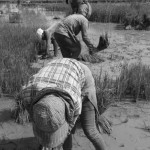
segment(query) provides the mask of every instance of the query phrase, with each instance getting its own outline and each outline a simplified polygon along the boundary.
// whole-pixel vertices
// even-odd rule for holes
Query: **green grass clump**
[[[9,25],[5,24],[0,26],[1,33],[0,40],[1,41],[0,46],[0,54],[1,52],[0,59],[0,69],[1,67],[0,74],[0,84],[1,94],[7,94],[11,95],[15,94],[20,90],[21,86],[25,84],[28,80],[29,76],[35,71],[31,67],[31,62],[35,61],[36,59],[36,51],[35,46],[34,44],[36,39],[35,34],[36,29],[33,27],[25,27],[18,25]]]
[[[105,74],[103,77],[102,72],[102,67],[99,75],[94,75],[95,82],[96,86],[96,91],[98,104],[98,108],[101,115],[104,112],[112,102],[115,101],[116,94],[116,90],[114,84],[115,86],[115,81],[111,79],[108,75],[109,74]]]
[[[128,21],[132,20],[131,21],[135,19],[135,18],[137,15],[140,20],[144,13],[145,14],[150,15],[150,5],[146,3],[137,2],[125,3],[116,3],[106,2],[108,3],[103,3],[91,4],[93,12],[92,13],[91,18],[90,16],[90,21],[101,22],[108,23],[106,22],[119,23],[123,23],[128,20]]]
[[[92,14],[90,18],[90,21],[101,22],[108,23],[106,22],[120,23],[122,22],[125,16],[127,6],[126,8],[126,3],[125,5],[121,5],[119,6],[115,4],[107,3],[99,3],[97,4],[92,4],[92,10],[93,10]]]
[[[144,100],[149,101],[150,99],[150,92],[149,94],[150,88],[150,67],[141,63],[137,63],[129,65],[127,64],[126,64],[122,67],[121,74],[116,79],[116,80],[111,79],[106,73],[102,79],[102,74],[100,74],[97,76],[95,76],[95,80],[97,92],[97,95],[98,105],[100,113],[103,113],[109,106],[111,104],[114,102],[118,101],[122,101],[129,100],[133,102],[137,102],[139,100]]]
[[[120,100],[128,96],[131,96],[136,101],[140,99],[149,100],[150,100],[150,96],[149,92],[150,88],[150,67],[146,65],[143,65],[140,63],[136,64],[134,64],[127,66],[126,66],[123,68],[120,76],[116,81],[118,84],[117,91],[118,91],[117,95],[118,94]]]

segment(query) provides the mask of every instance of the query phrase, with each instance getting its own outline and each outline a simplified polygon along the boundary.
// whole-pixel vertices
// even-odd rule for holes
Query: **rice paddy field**
[[[137,15],[141,16],[145,13],[149,16],[150,4],[148,3],[139,3],[135,2],[121,3],[114,3],[106,2],[104,3],[91,3],[93,11],[90,21],[89,29],[88,33],[92,42],[97,46],[100,35],[107,33],[110,44],[108,48],[97,53],[97,54],[102,61],[98,63],[83,62],[91,69],[96,82],[99,111],[113,122],[113,131],[110,136],[103,134],[103,137],[109,150],[150,150],[150,117],[149,119],[150,99],[150,30],[124,30],[123,22],[129,14],[131,18]],[[31,123],[17,124],[12,116],[12,114],[15,108],[15,98],[21,88],[28,80],[30,75],[35,73],[48,62],[52,60],[50,59],[40,60],[37,55],[37,50],[38,40],[35,33],[39,27],[46,29],[52,24],[62,19],[66,16],[70,14],[71,10],[69,6],[63,3],[55,4],[22,5],[21,5],[5,3],[6,4],[0,4],[0,32],[1,30],[0,39],[0,89],[1,93],[0,104],[0,150],[36,150],[38,145],[33,135]],[[73,139],[73,150],[94,150],[92,145],[85,136],[81,128],[78,128]],[[87,54],[87,48],[82,41],[82,54]],[[21,120],[25,120],[24,115]],[[80,34],[78,38],[81,38]],[[57,57],[61,57],[61,54]]]

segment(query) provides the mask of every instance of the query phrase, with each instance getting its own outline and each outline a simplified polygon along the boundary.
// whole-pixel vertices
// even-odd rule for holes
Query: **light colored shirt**
[[[63,35],[73,39],[74,40],[76,39],[76,35],[78,35],[81,31],[82,38],[85,43],[90,49],[94,47],[89,38],[88,35],[87,30],[88,32],[89,23],[88,21],[83,15],[79,14],[75,14],[71,15],[67,17],[59,23],[57,27],[56,28],[55,32]]]

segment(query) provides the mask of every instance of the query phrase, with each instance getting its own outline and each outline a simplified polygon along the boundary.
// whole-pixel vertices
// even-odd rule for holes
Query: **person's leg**
[[[54,52],[54,56],[57,57],[58,53],[58,45],[54,37],[51,38],[51,43],[53,44]]]
[[[71,58],[77,59],[79,56],[81,52],[81,43],[79,41],[77,42],[73,44],[72,43],[71,53],[71,55],[72,53]]]
[[[70,58],[71,56],[71,55],[70,51],[66,49],[67,44],[65,40],[63,39],[66,37],[60,34],[54,33],[54,37],[56,41],[59,46],[63,57],[66,58]]]
[[[70,134],[65,141],[63,145],[63,150],[72,150],[72,134]]]
[[[65,58],[72,58],[77,59],[81,51],[81,45],[79,41],[75,42],[77,43],[74,42],[69,38],[65,36],[60,34],[54,33],[54,36],[61,50],[62,56]]]
[[[87,137],[93,144],[96,150],[106,150],[106,146],[102,137],[97,128],[96,123],[95,116],[96,118],[95,110],[94,106],[92,104],[89,100],[85,100],[83,103],[81,117],[81,124],[85,134]]]

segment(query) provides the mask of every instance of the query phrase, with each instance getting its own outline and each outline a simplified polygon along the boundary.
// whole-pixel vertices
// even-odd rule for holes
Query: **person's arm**
[[[94,47],[88,36],[88,32],[86,31],[88,31],[89,23],[87,19],[85,18],[86,19],[82,20],[81,29],[82,38],[85,43],[89,49],[89,51],[91,51],[95,48]]]
[[[80,63],[81,66],[85,73],[85,82],[84,86],[82,90],[82,94],[83,96],[87,96],[90,101],[92,102],[96,109],[97,109],[97,99],[96,94],[95,81],[91,71],[87,66],[82,63]]]
[[[47,54],[49,54],[49,51],[51,47],[51,40],[52,42],[51,38],[57,26],[60,21],[56,21],[58,22],[54,22],[49,28],[45,30],[46,36],[46,44]]]

